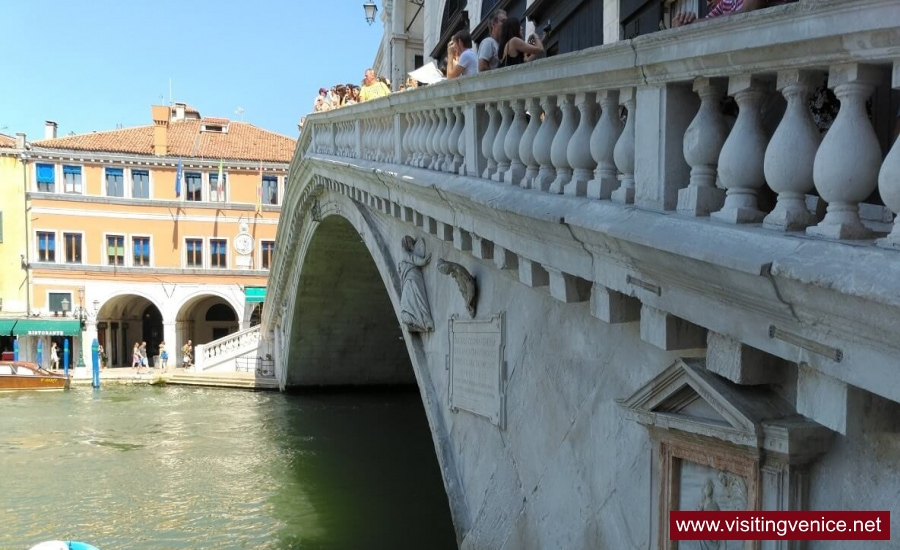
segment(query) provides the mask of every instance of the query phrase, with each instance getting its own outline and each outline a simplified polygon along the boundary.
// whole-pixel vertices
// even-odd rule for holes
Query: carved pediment
[[[808,419],[798,415],[791,405],[766,387],[754,386],[740,386],[706,370],[704,359],[680,359],[636,391],[632,396],[619,402],[629,417],[649,427],[683,432],[717,439],[735,444],[787,454],[817,452],[826,445],[830,434],[829,430]]]

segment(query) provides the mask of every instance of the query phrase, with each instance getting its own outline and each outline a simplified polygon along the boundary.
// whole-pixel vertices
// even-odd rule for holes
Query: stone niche
[[[653,444],[653,525],[656,532],[651,534],[660,550],[691,550],[705,548],[700,541],[670,541],[668,519],[670,510],[806,510],[808,487],[808,467],[816,458],[827,451],[833,431],[797,414],[790,404],[765,386],[740,386],[706,370],[704,359],[680,359],[620,403],[628,417],[647,427]],[[716,550],[755,549],[799,550],[802,541],[716,541]]]

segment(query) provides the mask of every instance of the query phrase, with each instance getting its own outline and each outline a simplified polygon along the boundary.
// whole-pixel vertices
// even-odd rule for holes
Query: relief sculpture
[[[468,271],[465,267],[460,264],[439,259],[437,265],[438,271],[444,274],[449,275],[456,281],[459,290],[465,303],[467,311],[472,318],[474,318],[476,311],[477,291],[475,278]]]
[[[681,465],[681,498],[680,509],[685,510],[712,511],[731,511],[746,510],[748,503],[747,485],[745,479],[730,472],[717,470],[688,461],[683,461]],[[695,541],[680,541],[678,550],[733,550],[744,548],[743,541],[713,540],[697,540]]]
[[[401,241],[402,253],[398,266],[401,283],[401,298],[400,302],[401,316],[401,322],[411,332],[430,332],[434,330],[434,324],[427,298],[423,276],[421,268],[425,266],[430,262],[431,254],[425,252],[425,243],[423,238],[415,239],[410,236],[405,236]]]

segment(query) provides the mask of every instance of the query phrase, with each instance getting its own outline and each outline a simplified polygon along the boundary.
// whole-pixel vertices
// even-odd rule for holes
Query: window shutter
[[[46,164],[37,164],[37,183],[54,183],[54,165]]]

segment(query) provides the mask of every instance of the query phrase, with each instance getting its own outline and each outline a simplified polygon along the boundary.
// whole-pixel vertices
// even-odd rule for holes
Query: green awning
[[[0,335],[7,336],[11,334],[13,328],[17,321],[16,319],[0,319]]]
[[[17,321],[12,330],[13,334],[19,336],[81,336],[81,325],[78,320],[64,319],[23,319]]]
[[[266,287],[245,287],[245,299],[246,303],[260,303],[265,301],[266,291]]]

